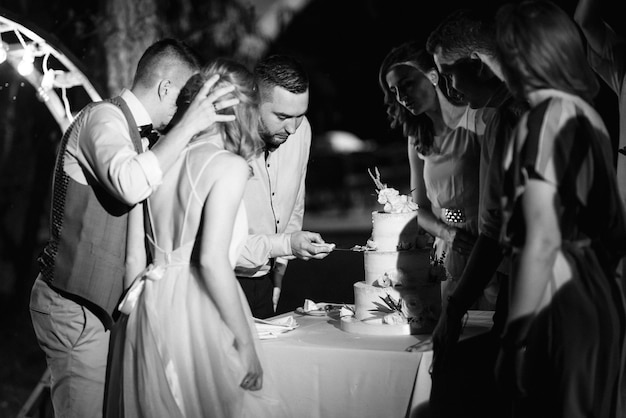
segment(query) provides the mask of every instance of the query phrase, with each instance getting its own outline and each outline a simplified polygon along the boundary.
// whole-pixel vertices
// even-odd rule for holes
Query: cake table
[[[417,417],[424,416],[431,388],[429,370],[432,359],[432,351],[418,352],[406,352],[407,347],[428,339],[430,335],[410,335],[388,336],[364,335],[343,331],[340,326],[340,318],[332,313],[328,316],[306,316],[294,312],[280,315],[276,318],[293,315],[299,325],[296,329],[279,335],[275,339],[262,340],[266,372],[271,373],[280,393],[285,397],[290,416],[317,418],[382,417]],[[490,330],[493,312],[471,311],[462,338],[479,334]]]

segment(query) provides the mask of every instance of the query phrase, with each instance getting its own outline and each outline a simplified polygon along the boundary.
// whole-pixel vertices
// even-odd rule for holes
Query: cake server
[[[341,248],[335,247],[333,251],[343,251],[362,252],[363,252],[371,250],[365,246],[362,246],[356,245],[350,248]]]

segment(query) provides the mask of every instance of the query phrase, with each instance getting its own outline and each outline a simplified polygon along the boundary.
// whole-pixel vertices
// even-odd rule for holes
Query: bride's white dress
[[[112,367],[121,367],[122,398],[108,404],[111,411],[123,409],[121,416],[132,417],[283,417],[282,405],[272,383],[271,372],[264,368],[263,390],[254,392],[243,390],[239,385],[246,373],[235,348],[233,334],[221,317],[198,272],[198,235],[201,230],[203,204],[209,191],[201,178],[205,170],[210,170],[212,158],[220,152],[227,152],[206,141],[199,140],[191,144],[167,175],[159,189],[150,199],[153,229],[152,247],[155,267],[144,281],[142,291],[129,315],[122,320],[127,320],[124,343],[117,341],[115,346],[123,348],[124,354],[120,363],[119,348],[113,351]],[[247,232],[246,213],[242,203],[237,214],[230,251],[230,261],[233,266]],[[254,323],[244,293],[237,287],[262,363],[263,358]]]

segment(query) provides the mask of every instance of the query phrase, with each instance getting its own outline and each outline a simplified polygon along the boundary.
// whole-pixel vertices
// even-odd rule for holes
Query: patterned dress
[[[624,304],[615,278],[616,263],[626,252],[626,231],[623,211],[619,199],[609,137],[601,118],[590,105],[578,97],[554,90],[541,90],[531,94],[532,109],[522,117],[505,158],[505,198],[503,240],[513,251],[513,284],[516,279],[518,254],[525,241],[525,224],[521,206],[527,178],[555,185],[559,199],[557,210],[562,241],[542,302],[536,311],[527,339],[522,374],[528,393],[516,405],[517,417],[617,417],[619,413],[617,403],[625,326]]]

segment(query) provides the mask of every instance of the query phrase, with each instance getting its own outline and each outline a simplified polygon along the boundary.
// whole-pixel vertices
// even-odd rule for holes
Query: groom
[[[159,131],[169,123],[176,110],[176,102],[179,92],[186,82],[199,69],[199,61],[195,52],[182,42],[166,38],[151,45],[139,60],[132,88],[109,100],[88,105],[66,131],[61,142],[54,173],[49,241],[38,259],[40,271],[31,291],[30,308],[33,327],[51,373],[51,393],[55,417],[101,417],[102,413],[108,346],[114,311],[123,291],[128,216],[133,207],[147,198],[160,184],[163,176],[194,135],[220,119],[213,110],[213,98],[199,94],[178,124],[147,151],[147,141],[140,138],[139,126],[151,125]]]

